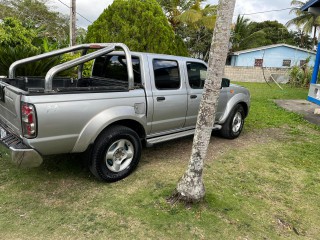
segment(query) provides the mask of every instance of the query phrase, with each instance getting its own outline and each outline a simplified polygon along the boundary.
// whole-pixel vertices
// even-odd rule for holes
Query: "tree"
[[[214,28],[216,18],[216,14],[217,8],[215,5],[206,5],[205,7],[201,7],[201,0],[196,0],[194,4],[189,8],[191,9],[186,10],[178,16],[176,18],[180,23],[179,27],[177,27],[177,34],[184,39],[188,49],[191,56],[202,59],[208,60],[208,55],[210,47],[212,36],[212,31]]]
[[[177,36],[182,39],[187,47],[189,54],[193,57],[202,59],[207,60],[211,42],[212,36],[212,31],[215,23],[216,11],[216,5],[210,5],[202,6],[203,0],[193,0],[189,1],[185,0],[157,0],[161,6],[169,22],[173,28],[176,35]]]
[[[304,1],[292,0],[291,3],[292,8],[289,13],[295,13],[297,17],[294,18],[288,21],[286,24],[287,27],[294,25],[302,29],[303,33],[307,33],[309,34],[313,32],[313,45],[315,45],[317,40],[316,37],[317,29],[320,25],[320,17],[317,15],[313,13],[305,11],[300,11],[301,7],[305,5],[307,3]]]
[[[68,18],[60,13],[53,11],[46,5],[47,0],[0,0],[0,7],[2,10],[0,13],[0,19],[2,20],[7,17],[11,17],[20,20],[25,28],[36,30],[38,38],[38,44],[42,45],[42,39],[45,37],[52,41],[59,42],[60,44],[64,44],[65,40],[68,39],[69,30],[68,26],[69,26]]]
[[[169,22],[173,28],[175,33],[180,24],[180,20],[177,17],[181,15],[184,11],[188,10],[195,2],[195,0],[187,1],[189,0],[157,0],[158,2],[161,6],[164,12],[167,17]]]
[[[237,51],[264,46],[268,45],[281,43],[294,44],[294,40],[292,36],[284,25],[276,21],[252,22],[248,19],[243,16],[238,15],[237,21],[232,30],[231,39],[232,46],[231,51]]]
[[[263,31],[266,35],[266,41],[267,41],[271,44],[286,43],[291,44],[293,41],[288,30],[286,26],[282,24],[277,21],[264,21],[262,22],[252,22],[251,29],[252,33],[253,32]]]
[[[34,43],[35,39],[37,39],[37,34],[36,30],[32,28],[28,28],[24,27],[22,23],[18,19],[10,18],[5,18],[0,24],[0,75],[7,75],[10,65],[14,62],[23,58],[29,57],[40,54],[44,51],[54,50],[48,46],[50,45],[45,37],[41,46],[36,46]],[[54,57],[56,58],[46,59],[29,64],[22,67],[18,68],[17,73],[19,75],[27,75],[27,73],[30,75],[42,75],[52,67],[58,64],[60,58]]]
[[[230,31],[235,4],[235,0],[220,0],[218,10],[218,14],[212,41],[208,66],[207,77],[205,84],[199,111],[191,155],[188,168],[178,183],[173,195],[170,200],[173,201],[180,200],[186,202],[198,202],[205,196],[205,190],[203,182],[203,167],[210,139],[215,117],[215,109],[218,102],[222,77],[228,50]]]
[[[307,49],[312,50],[313,48],[313,40],[309,35],[304,33],[302,30],[297,30],[299,31],[290,31],[291,38],[293,39],[293,45],[297,46],[298,47]]]
[[[12,18],[6,18],[1,22],[0,23],[0,46],[2,47],[6,47],[10,46],[11,47],[22,46],[31,47],[35,48],[32,43],[35,37],[36,37],[36,33],[33,29],[29,29],[25,28],[19,20]]]
[[[137,51],[183,55],[187,55],[187,51],[181,39],[175,35],[173,29],[169,24],[159,4],[154,0],[146,0],[142,1],[138,0],[115,0],[99,17],[93,24],[88,27],[87,40],[89,42],[123,42],[132,50]]]
[[[263,40],[265,36],[264,37],[264,33],[259,33],[260,38],[257,38],[257,36],[252,36],[253,33],[251,28],[252,24],[248,18],[244,18],[244,16],[242,16],[238,15],[236,23],[233,28],[231,32],[231,36],[230,40],[232,45],[232,52],[242,50],[247,48],[250,42],[251,45],[252,41],[252,38],[257,39],[261,39],[261,34],[263,35]]]

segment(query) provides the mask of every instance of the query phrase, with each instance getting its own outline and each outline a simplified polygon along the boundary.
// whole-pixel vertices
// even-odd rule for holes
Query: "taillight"
[[[37,131],[36,116],[36,112],[35,108],[32,104],[21,102],[21,112],[22,126],[23,136],[27,138],[35,138],[36,136]]]

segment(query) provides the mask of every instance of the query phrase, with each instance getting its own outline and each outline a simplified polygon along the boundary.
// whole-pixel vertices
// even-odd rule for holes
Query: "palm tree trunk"
[[[228,51],[228,46],[233,14],[236,0],[220,0],[219,3],[218,13],[213,35],[213,39],[211,45],[208,65],[207,76],[201,101],[193,143],[192,152],[187,170],[179,181],[175,190],[169,201],[174,202],[178,200],[186,202],[197,202],[202,200],[205,194],[205,188],[203,182],[203,167],[207,152],[215,117],[215,113],[220,91],[221,82]]]

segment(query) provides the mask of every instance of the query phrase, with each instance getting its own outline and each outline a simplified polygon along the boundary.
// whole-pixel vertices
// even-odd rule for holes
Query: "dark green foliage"
[[[230,40],[232,44],[232,51],[238,51],[253,48],[274,44],[284,43],[293,45],[296,43],[292,35],[284,25],[276,21],[252,22],[242,16],[239,15],[236,23],[232,31]]]
[[[47,37],[51,41],[55,41],[64,44],[66,39],[68,39],[68,35],[69,31],[68,26],[69,25],[68,18],[58,12],[53,11],[46,5],[47,1],[45,0],[0,0],[0,19],[4,20],[3,19],[7,17],[11,17],[20,20],[27,29],[31,29],[36,32],[38,38],[33,41],[38,41],[38,45],[42,43],[42,38]]]
[[[7,76],[10,65],[14,62],[23,58],[29,57],[40,54],[41,52],[40,50],[33,47],[21,46],[14,47],[0,47],[0,75]],[[38,76],[43,75],[52,67],[58,64],[60,59],[56,57],[54,58],[46,59],[25,65],[21,67],[17,68],[16,76]]]
[[[299,30],[297,31],[290,31],[290,34],[293,40],[293,45],[297,46],[301,48],[310,49],[308,50],[313,50],[314,42],[312,38],[307,34],[302,31],[303,30]]]
[[[287,28],[282,24],[277,21],[266,21],[262,22],[253,22],[252,24],[251,31],[254,32],[263,31],[266,35],[265,37],[267,42],[269,42],[272,44],[285,43],[289,44],[293,42],[293,41]]]
[[[18,60],[40,54],[40,53],[48,51],[53,50],[53,46],[49,44],[46,38],[42,40],[42,46],[35,46],[34,41],[37,37],[35,30],[31,28],[24,27],[20,21],[16,19],[12,18],[5,18],[2,23],[0,23],[0,74],[1,75],[7,76],[10,65],[14,62]],[[17,69],[16,75],[41,75],[45,74],[48,70],[59,62],[57,58],[52,58],[31,63],[22,67]]]
[[[35,31],[33,29],[29,29],[23,26],[21,22],[19,20],[12,18],[5,18],[0,24],[0,45],[1,47],[12,46],[10,47],[21,46],[32,47],[32,42],[36,35]]]
[[[87,42],[124,42],[131,50],[136,51],[160,53],[180,55],[187,55],[186,49],[182,41],[175,36],[174,32],[162,10],[159,4],[154,0],[115,0],[100,16],[92,25],[88,27]]]

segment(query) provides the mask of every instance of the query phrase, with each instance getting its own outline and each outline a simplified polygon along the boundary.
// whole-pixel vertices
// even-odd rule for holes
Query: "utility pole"
[[[76,45],[76,0],[70,0],[70,46],[72,46]]]

